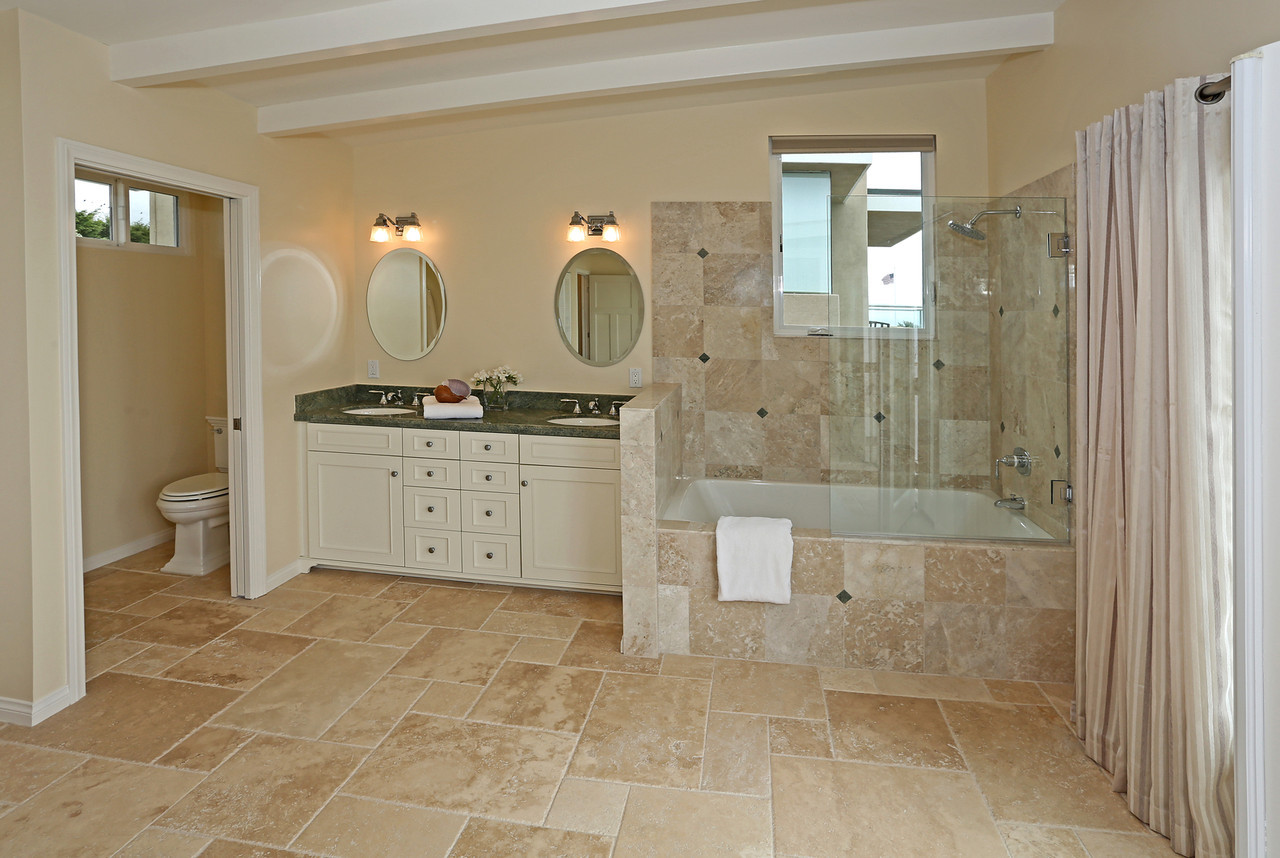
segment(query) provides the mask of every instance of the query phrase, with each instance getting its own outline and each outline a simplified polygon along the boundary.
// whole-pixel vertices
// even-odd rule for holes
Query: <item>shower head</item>
[[[984,216],[998,214],[1011,214],[1020,219],[1023,209],[1020,205],[1011,210],[989,210],[983,211],[974,216],[967,224],[959,224],[953,220],[948,222],[947,226],[954,231],[966,237],[977,240],[986,240],[986,234],[974,227],[977,221]]]
[[[986,240],[986,234],[975,228],[971,224],[960,224],[953,220],[949,220],[947,224],[948,227],[959,234],[969,238],[981,241]]]

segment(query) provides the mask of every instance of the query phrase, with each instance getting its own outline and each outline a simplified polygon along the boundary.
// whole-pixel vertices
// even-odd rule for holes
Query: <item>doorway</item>
[[[258,189],[253,186],[61,138],[57,142],[58,193],[59,237],[61,409],[63,417],[62,458],[64,557],[66,584],[66,669],[68,685],[38,717],[43,718],[85,696],[84,559],[81,470],[81,433],[75,216],[75,177],[78,170],[112,175],[222,199],[223,270],[225,279],[227,415],[229,425],[228,462],[230,493],[232,595],[254,599],[267,591],[266,563],[264,445],[262,416],[258,228]]]

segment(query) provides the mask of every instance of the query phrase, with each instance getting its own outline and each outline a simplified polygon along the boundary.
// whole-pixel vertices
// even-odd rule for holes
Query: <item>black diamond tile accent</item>
[[[701,248],[697,253],[699,257],[704,259],[710,254],[705,248]]]
[[[842,603],[847,604],[854,597],[845,590],[841,590],[836,596]]]
[[[768,414],[767,410],[762,407],[756,412],[760,418],[765,418]]]
[[[936,359],[932,364],[936,370],[941,370],[946,364],[940,359]]]
[[[1003,316],[1005,311],[1004,310],[1002,306],[1000,306],[998,312],[1001,317]]]
[[[1056,459],[1061,457],[1061,451],[1059,446],[1055,445],[1054,451]]]
[[[874,416],[874,418],[878,423],[882,423],[887,417],[881,412],[877,412]]]
[[[1005,432],[1006,426],[1005,428],[1005,423],[1002,421],[1000,424],[1000,429],[1002,433]]]
[[[1052,312],[1055,318],[1059,316],[1060,312],[1059,306],[1055,304],[1053,308],[1052,307]]]
[[[703,352],[698,359],[705,364],[707,362],[711,359],[710,356]]]

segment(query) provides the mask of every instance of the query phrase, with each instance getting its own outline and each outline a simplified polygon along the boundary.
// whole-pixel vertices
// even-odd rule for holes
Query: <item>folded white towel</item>
[[[483,417],[483,407],[478,398],[472,395],[457,403],[451,403],[439,402],[434,396],[430,395],[423,398],[423,417],[429,419],[473,419]]]
[[[789,519],[754,517],[726,517],[719,518],[716,530],[717,565],[720,601],[748,601],[789,604],[791,591],[791,570],[793,554],[792,523]]]

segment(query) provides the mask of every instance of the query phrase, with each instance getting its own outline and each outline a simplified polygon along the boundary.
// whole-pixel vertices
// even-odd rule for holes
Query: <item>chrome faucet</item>
[[[1021,447],[1016,447],[1013,454],[1000,457],[995,460],[995,479],[1000,479],[1000,465],[1013,468],[1024,477],[1030,473],[1033,460],[1029,453]]]
[[[589,413],[594,414],[600,414],[599,401],[598,397],[588,401],[587,405]]]
[[[395,405],[399,404],[403,404],[403,396],[400,390],[393,390],[386,395],[383,401],[387,404]]]
[[[575,399],[564,398],[560,400],[563,403],[572,403],[573,407],[572,414],[581,414],[581,406],[579,401]]]
[[[380,404],[383,405],[388,404],[388,400],[387,395],[385,391],[377,390],[370,390],[366,392],[371,395],[381,395]]]
[[[609,417],[620,418],[619,407],[623,402],[614,400],[611,404],[609,412]]]
[[[414,407],[418,407],[423,404],[422,397],[433,394],[420,390],[414,392],[414,396],[412,404]]]
[[[1010,497],[1006,499],[999,499],[994,502],[994,506],[1002,509],[1013,510],[1024,510],[1026,507],[1025,499],[1021,497],[1011,493]]]

